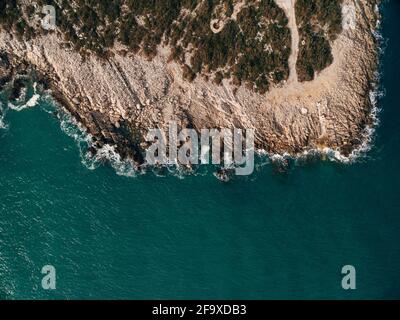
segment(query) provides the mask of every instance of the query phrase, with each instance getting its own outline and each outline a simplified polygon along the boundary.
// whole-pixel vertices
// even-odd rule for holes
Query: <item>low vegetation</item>
[[[296,17],[299,29],[300,41],[300,48],[297,63],[297,70],[299,81],[309,81],[314,79],[316,73],[321,71],[330,65],[333,61],[331,50],[331,44],[342,30],[342,22],[341,5],[344,0],[297,0],[296,5]]]
[[[53,5],[56,9],[58,30],[62,32],[66,40],[82,53],[92,52],[105,59],[109,54],[116,41],[125,45],[132,53],[145,55],[150,60],[156,56],[160,45],[168,45],[171,49],[170,59],[182,64],[182,73],[189,82],[201,75],[219,85],[225,78],[238,85],[243,84],[254,90],[262,93],[267,91],[271,84],[276,84],[288,78],[289,73],[288,60],[291,50],[290,32],[287,26],[288,21],[283,11],[276,4],[274,0],[107,0],[39,0],[36,8],[32,6],[21,8],[18,1],[2,0],[0,4],[0,25],[8,30],[13,30],[21,37],[30,38],[39,32],[40,28],[33,29],[27,20],[35,14],[39,14],[42,5]],[[219,27],[218,32],[211,30],[212,23]]]

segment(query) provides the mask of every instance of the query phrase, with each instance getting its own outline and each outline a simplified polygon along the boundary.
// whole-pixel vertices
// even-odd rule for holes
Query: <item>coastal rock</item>
[[[169,60],[170,48],[162,47],[152,61],[139,54],[134,56],[122,54],[121,45],[117,45],[113,53],[103,59],[93,55],[85,56],[66,47],[62,35],[58,32],[40,35],[28,41],[22,41],[4,30],[0,31],[0,50],[12,55],[15,66],[25,63],[34,67],[45,83],[49,83],[55,97],[98,141],[116,146],[117,152],[123,157],[133,158],[139,162],[143,162],[141,146],[148,129],[157,127],[166,128],[170,121],[199,130],[203,128],[231,128],[254,129],[256,133],[256,148],[265,150],[271,153],[286,153],[295,155],[311,149],[331,148],[348,155],[361,144],[366,127],[370,124],[372,104],[369,95],[374,85],[378,55],[377,42],[374,35],[379,15],[376,9],[376,0],[362,1],[344,0],[342,5],[355,7],[352,12],[356,19],[356,28],[345,28],[332,45],[333,63],[309,82],[298,82],[295,76],[295,58],[291,58],[291,79],[284,84],[272,88],[265,94],[257,93],[242,86],[238,88],[226,80],[219,86],[198,76],[191,83],[184,79],[179,64]],[[288,15],[293,14],[293,2],[288,1],[286,8]],[[0,78],[8,75],[7,67],[0,66]],[[293,35],[297,33],[295,23],[289,23]],[[75,97],[83,97],[78,103]],[[116,125],[116,117],[122,120]]]
[[[27,85],[26,80],[25,80],[21,78],[18,78],[13,81],[13,83],[12,88],[9,96],[9,100],[14,101],[15,101],[21,98],[23,90],[25,90],[27,89]]]

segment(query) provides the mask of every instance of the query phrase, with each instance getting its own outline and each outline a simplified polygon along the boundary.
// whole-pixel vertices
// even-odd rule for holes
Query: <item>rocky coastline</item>
[[[117,44],[109,57],[101,59],[95,56],[84,56],[68,46],[61,34],[54,32],[24,42],[12,34],[0,29],[0,90],[8,84],[12,84],[12,97],[17,97],[23,84],[17,76],[34,73],[42,87],[51,90],[54,98],[93,136],[93,153],[106,144],[114,146],[121,158],[134,160],[140,166],[144,161],[143,153],[146,148],[144,137],[150,128],[167,128],[169,121],[177,121],[181,127],[188,127],[200,130],[204,128],[231,128],[254,129],[256,133],[256,148],[272,154],[287,154],[295,156],[311,150],[334,149],[346,157],[362,145],[365,129],[373,124],[371,113],[373,106],[369,95],[374,87],[378,65],[378,44],[374,35],[379,18],[378,1],[367,0],[361,1],[343,0],[344,12],[352,12],[356,20],[356,26],[346,26],[333,45],[333,64],[318,74],[314,80],[309,82],[299,82],[292,76],[288,82],[273,88],[265,94],[250,91],[244,85],[236,89],[225,79],[220,87],[198,76],[193,82],[184,81],[177,63],[168,61],[169,47],[159,48],[159,55],[150,61],[144,57],[127,53],[124,47]]]

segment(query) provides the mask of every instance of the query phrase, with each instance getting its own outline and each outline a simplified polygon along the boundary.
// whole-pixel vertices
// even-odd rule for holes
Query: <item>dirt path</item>
[[[289,56],[289,61],[290,75],[288,80],[288,84],[294,83],[298,82],[296,67],[297,60],[299,48],[299,35],[296,21],[295,8],[295,0],[275,0],[278,5],[284,10],[288,18],[289,22],[289,27],[291,31],[291,36],[292,42],[291,44],[292,48],[292,52],[290,58]]]

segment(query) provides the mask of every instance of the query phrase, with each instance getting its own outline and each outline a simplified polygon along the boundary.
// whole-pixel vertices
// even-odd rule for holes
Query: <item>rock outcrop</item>
[[[140,55],[127,54],[123,46],[116,45],[111,56],[107,58],[99,58],[93,55],[83,56],[65,43],[61,34],[55,32],[40,36],[24,42],[5,31],[0,31],[0,48],[2,52],[0,67],[0,85],[10,77],[9,64],[25,62],[34,67],[37,73],[49,82],[56,97],[95,138],[94,145],[99,147],[105,143],[114,145],[123,157],[133,158],[139,162],[143,160],[141,153],[145,134],[149,128],[164,128],[172,120],[177,121],[182,127],[205,128],[235,128],[255,129],[257,147],[272,153],[287,153],[295,155],[311,149],[333,148],[346,156],[361,144],[364,130],[371,122],[371,103],[369,94],[373,87],[377,66],[377,42],[374,36],[378,15],[376,1],[368,0],[358,1],[344,0],[344,12],[353,14],[356,19],[354,28],[346,24],[332,47],[333,63],[310,82],[300,83],[293,75],[286,84],[273,88],[265,94],[257,93],[243,86],[236,88],[228,80],[223,80],[221,87],[198,76],[192,83],[183,79],[179,65],[168,60],[171,50],[167,47],[159,47],[157,56],[151,61]]]

